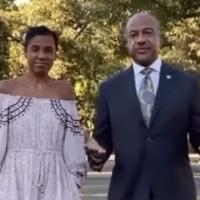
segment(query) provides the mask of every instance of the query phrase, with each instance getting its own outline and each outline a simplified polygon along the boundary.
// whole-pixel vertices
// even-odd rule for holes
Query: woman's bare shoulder
[[[17,83],[16,79],[3,79],[5,80],[0,80],[0,93],[7,94],[8,94],[12,93],[13,89],[16,85],[16,81]]]
[[[68,100],[75,100],[75,96],[73,88],[70,82],[65,80],[57,80],[56,83],[57,86],[56,87],[60,92],[61,95],[63,99]]]

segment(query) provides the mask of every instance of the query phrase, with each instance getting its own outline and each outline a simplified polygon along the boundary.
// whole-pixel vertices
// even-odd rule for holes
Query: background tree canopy
[[[51,72],[51,75],[59,79],[70,79],[74,86],[79,104],[79,109],[81,118],[84,125],[92,129],[93,125],[92,121],[94,113],[94,101],[100,82],[104,80],[110,75],[120,70],[129,64],[130,60],[126,57],[126,53],[122,36],[122,28],[130,15],[141,10],[151,10],[160,20],[163,31],[162,40],[162,57],[166,60],[181,66],[185,69],[197,72],[200,70],[200,1],[184,0],[91,0],[33,0],[29,3],[16,6],[13,0],[0,0],[0,63],[1,69],[0,74],[0,78],[7,78],[19,75],[26,69],[26,65],[21,44],[24,31],[28,26],[39,25],[46,25],[58,32],[60,41],[58,57],[54,67]]]

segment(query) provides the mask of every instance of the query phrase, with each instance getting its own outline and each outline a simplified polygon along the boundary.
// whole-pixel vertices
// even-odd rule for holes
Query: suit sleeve
[[[200,82],[196,79],[195,79],[192,90],[192,100],[190,112],[190,116],[189,136],[189,140],[192,146],[196,152],[200,153],[200,118],[200,88],[199,86]]]
[[[106,155],[102,160],[102,164],[104,164],[106,162],[113,150],[113,147],[111,135],[111,129],[109,111],[105,93],[104,84],[100,85],[99,94],[96,100],[96,108],[95,127],[94,134],[93,136],[98,143],[106,150]]]

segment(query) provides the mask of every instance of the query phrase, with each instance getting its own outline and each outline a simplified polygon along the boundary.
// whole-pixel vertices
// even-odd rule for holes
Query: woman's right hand
[[[106,155],[106,150],[99,145],[94,138],[89,138],[85,145],[85,147],[88,157],[89,164],[91,168],[92,169],[96,171],[101,171],[103,167],[106,160],[107,154]]]
[[[100,146],[94,138],[88,137],[90,138],[87,138],[85,146],[86,151],[88,151],[86,152],[95,156],[95,155],[97,156],[101,156],[102,154],[102,156],[106,154],[106,152],[104,148]]]

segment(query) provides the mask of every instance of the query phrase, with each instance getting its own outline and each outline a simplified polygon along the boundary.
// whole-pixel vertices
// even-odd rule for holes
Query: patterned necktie
[[[145,69],[140,72],[144,75],[144,77],[141,82],[139,93],[139,97],[142,114],[147,126],[148,127],[149,127],[151,116],[153,108],[155,97],[153,85],[153,83],[151,79],[150,74],[153,70],[154,69],[148,68]]]

